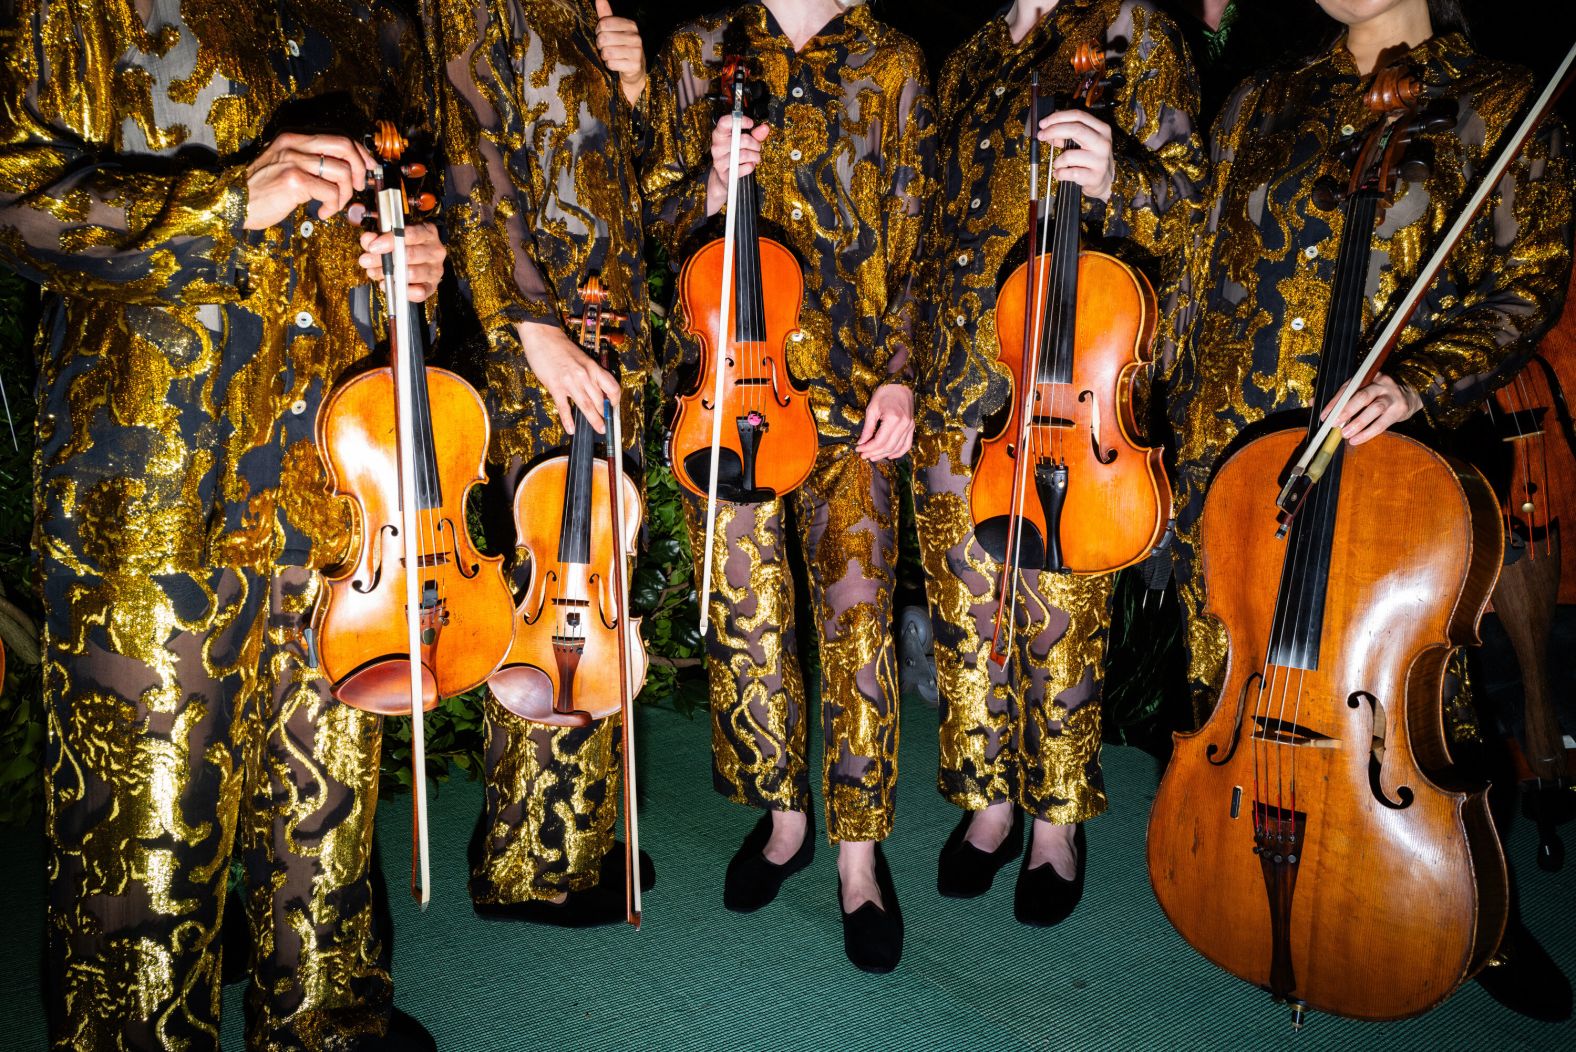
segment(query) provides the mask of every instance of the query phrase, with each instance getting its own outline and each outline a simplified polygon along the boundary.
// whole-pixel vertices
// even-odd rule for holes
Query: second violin
[[[998,293],[996,315],[1002,365],[1013,374],[1013,400],[1000,430],[984,439],[971,490],[971,510],[981,545],[1003,565],[994,657],[1004,660],[1020,570],[1106,574],[1143,559],[1160,539],[1170,513],[1171,495],[1158,450],[1138,444],[1133,413],[1134,388],[1150,357],[1157,316],[1155,293],[1143,274],[1108,254],[1080,250],[1082,191],[1077,183],[1062,179],[1044,200],[1039,194],[1039,85],[1034,77],[1027,125],[1031,187],[1026,260],[1008,274]],[[1104,74],[1104,53],[1087,42],[1079,48],[1073,65],[1080,78],[1075,101],[1089,108],[1099,107],[1111,82]]]

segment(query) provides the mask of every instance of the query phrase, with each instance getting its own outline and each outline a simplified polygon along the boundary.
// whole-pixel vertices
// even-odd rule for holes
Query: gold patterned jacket
[[[620,357],[628,445],[638,446],[638,411],[651,365],[638,172],[641,121],[596,50],[596,14],[591,0],[432,0],[427,15],[445,82],[440,104],[447,162],[446,219],[455,270],[487,337],[487,399],[494,429],[492,459],[528,458],[561,441],[562,430],[550,399],[527,369],[513,324],[521,322],[562,325],[564,313],[583,309],[577,290],[595,273],[609,291],[611,310],[627,315]]]
[[[1363,106],[1366,87],[1342,41],[1315,58],[1244,83],[1227,102],[1214,128],[1208,209],[1176,299],[1178,336],[1167,351],[1168,410],[1178,441],[1179,481],[1186,502],[1198,505],[1214,463],[1241,430],[1273,414],[1308,407],[1313,395],[1343,221],[1341,208],[1321,209],[1312,202],[1313,185],[1327,171],[1346,180],[1332,156],[1344,140],[1365,135],[1379,117]],[[1563,127],[1551,120],[1526,146],[1425,296],[1385,370],[1421,395],[1427,420],[1434,425],[1459,425],[1490,391],[1508,381],[1559,313],[1570,265],[1572,175]],[[1522,69],[1478,56],[1459,33],[1427,40],[1407,55],[1431,94],[1454,102],[1456,118],[1443,130],[1421,134],[1434,159],[1426,178],[1403,178],[1372,242],[1363,318],[1367,332],[1406,289],[1533,93],[1530,75]],[[1200,509],[1178,512],[1184,529]]]
[[[806,386],[823,442],[857,438],[871,393],[883,383],[912,383],[912,353],[918,309],[916,263],[924,216],[934,185],[934,128],[924,58],[917,45],[858,5],[836,16],[798,54],[763,3],[748,2],[680,28],[656,57],[651,83],[652,146],[643,170],[648,230],[680,265],[706,221],[705,205],[712,131],[725,110],[708,99],[720,74],[722,34],[736,18],[747,33],[752,60],[770,98],[767,122],[772,126],[757,173],[764,221],[778,228],[805,268],[806,293],[801,322],[803,338],[789,344],[788,364],[793,375]],[[676,324],[662,364],[669,373],[698,354]]]
[[[1103,43],[1111,70],[1123,75],[1110,109],[1115,175],[1109,204],[1085,198],[1088,247],[1110,250],[1157,277],[1178,258],[1190,232],[1205,171],[1204,147],[1193,122],[1200,101],[1196,76],[1178,25],[1148,0],[1063,0],[1018,43],[1012,41],[1005,8],[947,59],[937,86],[941,151],[941,192],[926,236],[924,273],[933,315],[930,351],[919,390],[920,427],[932,432],[958,426],[974,427],[1004,404],[1010,389],[1010,375],[999,365],[994,303],[1009,253],[1024,250],[1030,192],[1026,133],[1031,73],[1040,73],[1042,117],[1052,112],[1051,98],[1068,96],[1077,83],[1071,60],[1081,42]],[[1043,150],[1039,186],[1048,178],[1051,150]]]
[[[341,217],[321,219],[304,207],[266,232],[245,232],[247,163],[277,132],[294,130],[361,135],[378,116],[400,116],[400,99],[419,98],[424,56],[413,24],[386,4],[339,0],[232,3],[197,0],[23,0],[19,45],[6,54],[0,118],[0,260],[43,284],[47,292],[40,342],[37,520],[46,555],[84,574],[121,570],[155,574],[282,562],[320,564],[335,560],[349,539],[344,510],[328,496],[313,439],[317,406],[336,378],[375,344],[372,295],[358,261],[360,231]]]

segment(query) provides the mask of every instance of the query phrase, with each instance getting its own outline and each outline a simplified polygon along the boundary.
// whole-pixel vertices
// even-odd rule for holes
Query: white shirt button
[[[976,210],[980,208],[982,203],[981,199],[975,196],[970,203],[970,208]]]
[[[802,210],[798,208],[794,208],[791,212],[791,218],[795,220],[801,220],[803,215]]]
[[[1354,134],[1355,130],[1354,126],[1350,124],[1344,124],[1341,129],[1341,134],[1348,137]]]
[[[998,97],[1002,96],[1006,90],[1005,86],[998,85],[994,90],[994,94]]]
[[[791,95],[795,98],[802,98],[804,94],[804,89],[800,86],[796,86],[791,90]]]
[[[313,324],[313,319],[310,313],[305,311],[301,311],[296,315],[295,320],[296,326],[303,329],[310,328]]]
[[[286,50],[290,57],[298,57],[300,54],[300,46],[298,42],[294,40],[288,40],[286,43]]]
[[[310,237],[313,233],[315,228],[312,220],[303,220],[298,228],[300,234],[304,237]]]
[[[1303,318],[1297,317],[1292,320],[1291,324],[1291,328],[1296,331],[1300,331],[1304,329],[1306,324]]]
[[[291,413],[298,416],[304,414],[307,408],[307,404],[305,400],[301,399],[297,399],[291,403],[290,408]]]
[[[959,255],[956,260],[957,265],[961,267],[967,265],[971,257],[967,251]]]
[[[804,339],[804,333],[800,330],[795,330],[791,337],[794,342],[802,342]]]
[[[1317,246],[1308,246],[1303,253],[1306,258],[1311,260],[1317,258],[1319,254],[1319,250]]]
[[[790,153],[791,160],[798,161],[801,159],[802,155],[801,151],[797,149],[793,149]]]
[[[956,324],[963,327],[966,323],[967,319],[965,315],[960,313],[956,317]]]
[[[985,150],[989,149],[991,144],[989,138],[980,140],[979,147],[981,150]]]

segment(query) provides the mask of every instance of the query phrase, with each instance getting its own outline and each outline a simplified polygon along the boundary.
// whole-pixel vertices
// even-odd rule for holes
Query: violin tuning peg
[[[375,214],[359,201],[350,205],[346,212],[347,219],[353,224],[362,225],[369,220],[375,220]]]
[[[429,192],[424,192],[417,196],[415,203],[415,207],[417,211],[424,214],[429,213],[435,210],[438,204],[436,196]]]
[[[418,163],[412,163],[402,167],[401,171],[406,178],[418,180],[426,177],[428,173],[428,169],[424,164]]]

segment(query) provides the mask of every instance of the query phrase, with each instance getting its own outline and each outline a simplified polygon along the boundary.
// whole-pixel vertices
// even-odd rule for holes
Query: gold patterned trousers
[[[1003,665],[990,660],[1001,567],[975,540],[968,493],[972,470],[963,451],[975,449],[977,432],[960,429],[917,436],[913,451],[916,519],[932,617],[941,708],[939,790],[957,807],[973,811],[1010,799],[1032,817],[1060,824],[1078,823],[1104,812],[1107,804],[1099,755],[1101,728],[1100,692],[1113,577],[1025,572],[1011,655]]]
[[[869,463],[842,443],[822,447],[808,481],[787,497],[754,505],[719,504],[714,542],[714,570],[707,644],[715,788],[735,802],[770,810],[808,811],[811,802],[805,689],[799,665],[792,580],[785,546],[785,505],[791,502],[807,574],[819,645],[821,721],[824,747],[823,788],[827,834],[832,841],[884,840],[891,832],[897,771],[898,695],[892,625],[897,510],[893,500],[894,465]],[[704,551],[704,500],[687,494],[687,519],[699,582]]]
[[[613,849],[615,826],[621,802],[621,718],[615,715],[583,728],[559,728],[533,723],[506,711],[488,691],[485,702],[484,807],[473,842],[470,883],[471,898],[478,904],[501,905],[549,899],[598,884],[603,858]],[[515,457],[503,475],[510,506],[528,462]],[[524,589],[529,562],[517,558],[514,573],[517,588]]]
[[[221,917],[232,859],[242,862],[245,907],[256,946],[246,1001],[248,1046],[257,1049],[342,1049],[376,1046],[392,1007],[387,933],[379,930],[370,863],[382,721],[336,703],[295,642],[318,585],[306,569],[280,569],[272,579],[247,571],[151,575],[139,569],[88,573],[46,556],[42,565],[46,604],[44,692],[48,717],[46,832],[49,840],[46,981],[50,1037],[55,1049],[215,1049],[219,1035]]]

